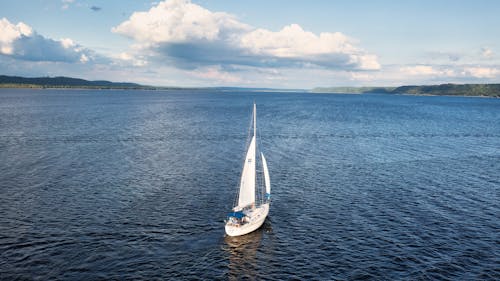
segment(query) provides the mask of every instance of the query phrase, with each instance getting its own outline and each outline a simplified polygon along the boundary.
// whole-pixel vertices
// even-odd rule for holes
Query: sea
[[[140,90],[8,89],[0,89],[0,280],[500,280],[500,99],[489,98],[371,94],[356,95],[205,90],[144,91]],[[272,201],[268,218],[259,230],[241,237],[227,237],[224,231],[224,221],[231,210],[237,192],[254,100],[257,105],[257,123],[260,148],[267,158],[272,188]]]

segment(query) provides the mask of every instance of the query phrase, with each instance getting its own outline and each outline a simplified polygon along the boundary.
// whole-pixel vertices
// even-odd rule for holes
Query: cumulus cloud
[[[462,74],[466,76],[471,76],[477,78],[493,78],[500,74],[500,70],[495,68],[487,67],[467,67],[463,70]]]
[[[135,42],[134,48],[141,54],[149,53],[151,57],[161,57],[170,60],[178,66],[188,68],[196,68],[201,66],[226,65],[240,65],[262,67],[318,67],[355,70],[378,70],[380,66],[375,55],[368,53],[357,46],[354,40],[339,32],[331,33],[327,32],[316,34],[305,30],[297,24],[292,24],[284,27],[278,31],[272,31],[260,28],[256,28],[239,21],[232,15],[221,12],[212,12],[187,0],[172,0],[161,2],[146,12],[134,12],[128,20],[113,28],[113,32],[132,38]]]
[[[162,43],[182,43],[201,40],[212,41],[220,40],[223,41],[228,40],[230,36],[238,33],[238,31],[249,29],[249,27],[239,22],[232,16],[228,14],[220,12],[213,13],[197,5],[193,4],[186,0],[173,0],[161,2],[147,12],[135,12],[129,19],[111,30],[114,32],[119,33],[132,38],[141,43],[149,44]]]
[[[437,72],[432,66],[426,65],[418,65],[416,66],[410,66],[401,68],[401,71],[409,75],[433,75],[438,74],[438,70]]]
[[[308,63],[330,67],[350,67],[368,70],[372,70],[380,68],[376,56],[367,54],[353,45],[352,40],[340,32],[315,34],[304,30],[297,24],[291,24],[276,32],[269,31],[264,29],[257,29],[242,35],[239,43],[242,48],[257,56],[265,56],[280,59],[289,59],[304,63]]]
[[[2,54],[9,55],[13,54],[13,45],[12,47],[13,42],[23,36],[26,37],[32,36],[33,32],[32,28],[25,24],[21,22],[16,25],[10,23],[5,17],[0,20],[0,53]]]
[[[401,73],[409,76],[420,77],[432,77],[440,79],[447,78],[453,78],[462,80],[464,79],[472,81],[475,80],[476,82],[487,81],[490,79],[497,78],[500,74],[500,69],[496,67],[486,66],[455,65],[451,66],[441,65],[417,65],[415,66],[409,66],[400,68]]]
[[[399,70],[403,73],[407,75],[420,76],[431,76],[450,77],[455,76],[455,72],[453,69],[434,66],[426,65],[418,65],[414,66],[409,66],[403,67]]]
[[[5,18],[0,19],[0,55],[8,56],[17,59],[29,61],[42,61],[65,62],[77,62],[86,63],[93,57],[91,51],[75,43],[69,38],[58,40],[47,38],[37,33],[29,26],[21,22],[14,24]]]

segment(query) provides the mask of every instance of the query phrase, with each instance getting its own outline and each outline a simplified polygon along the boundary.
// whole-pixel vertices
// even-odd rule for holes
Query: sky
[[[258,0],[247,1],[229,0],[177,0],[155,1],[133,0],[19,0],[0,2],[0,74],[31,77],[68,76],[92,80],[106,80],[160,86],[198,87],[227,86],[303,89],[339,86],[388,86],[457,83],[500,83],[500,1],[490,0],[461,1],[457,0],[352,0],[310,1]]]

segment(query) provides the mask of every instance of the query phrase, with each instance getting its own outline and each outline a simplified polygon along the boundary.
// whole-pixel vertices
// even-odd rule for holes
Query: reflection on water
[[[253,232],[242,236],[231,237],[226,235],[224,239],[225,244],[224,249],[229,255],[229,280],[236,280],[247,279],[254,280],[257,275],[258,266],[257,265],[257,257],[260,251],[263,239],[267,236],[272,235],[272,226],[269,217],[260,228]]]

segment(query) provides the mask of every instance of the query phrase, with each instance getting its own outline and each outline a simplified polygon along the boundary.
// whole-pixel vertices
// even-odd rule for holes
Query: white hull
[[[249,216],[249,222],[241,225],[236,225],[229,223],[226,224],[225,229],[227,235],[232,236],[239,236],[247,234],[254,231],[260,227],[264,222],[268,214],[269,210],[269,203],[266,203],[253,210]]]

